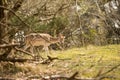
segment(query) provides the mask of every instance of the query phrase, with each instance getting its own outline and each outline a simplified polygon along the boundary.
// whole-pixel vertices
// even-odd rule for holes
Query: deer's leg
[[[33,55],[37,57],[38,55],[37,48],[34,46],[32,46],[32,52],[31,50],[32,54],[35,54]]]
[[[28,46],[24,46],[24,50],[28,50],[26,49],[30,48],[30,45]]]
[[[35,46],[31,46],[30,48],[30,52],[35,56],[36,56],[36,51]]]
[[[49,50],[48,46],[44,46],[45,51],[48,57],[49,51]]]
[[[43,60],[44,58],[39,54],[40,50],[39,48],[36,48],[36,51],[38,59],[39,59],[39,58]]]
[[[34,50],[34,46],[30,45],[28,45],[24,47],[24,50],[29,52],[33,54]]]

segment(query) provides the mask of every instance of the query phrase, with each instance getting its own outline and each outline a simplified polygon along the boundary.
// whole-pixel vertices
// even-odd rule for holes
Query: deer
[[[29,47],[32,54],[34,50],[33,48],[39,46],[37,47],[42,46],[43,46],[43,48],[46,52],[48,56],[49,52],[49,47],[51,44],[62,43],[63,45],[65,37],[66,36],[64,36],[60,33],[58,37],[53,37],[49,34],[45,33],[31,33],[27,35],[25,35],[24,39],[25,37],[25,45],[24,50],[28,49]]]

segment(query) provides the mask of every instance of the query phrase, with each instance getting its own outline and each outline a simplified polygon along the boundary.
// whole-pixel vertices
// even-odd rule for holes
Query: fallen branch
[[[116,68],[120,67],[120,64],[119,64],[115,66],[114,67],[100,75],[104,75],[109,73],[115,69],[118,69]]]
[[[0,58],[3,59],[7,58],[7,57],[10,53],[12,49],[10,46],[1,56],[0,54]]]
[[[33,53],[30,53],[22,49],[15,47],[14,49],[18,51],[22,52],[33,57],[35,57],[31,54]]]
[[[20,59],[8,58],[3,58],[5,59],[1,58],[0,57],[0,61],[9,61],[14,63],[17,62],[24,62],[32,60],[33,59]]]
[[[74,74],[69,77],[64,75],[56,75],[46,76],[42,76],[42,80],[99,80],[96,78],[75,78],[78,74],[78,72],[75,72]]]
[[[119,67],[120,67],[120,64],[117,65],[113,67],[109,70],[103,73],[99,74],[100,75],[96,77],[101,78],[99,80],[106,78],[106,77],[111,78],[111,77],[105,75],[111,72]],[[113,76],[113,78],[114,78],[114,77]]]
[[[0,45],[0,48],[5,48],[7,50],[1,55],[0,56],[1,59],[7,58],[7,57],[10,53],[13,47],[18,46],[20,44],[15,44],[7,43],[9,44],[4,44]]]
[[[21,44],[18,43],[14,43],[16,44],[4,44],[0,45],[0,48],[5,48],[18,46]]]
[[[54,60],[59,59],[57,57],[53,57],[55,58],[48,56],[47,57],[49,58],[41,62],[41,64],[48,64],[52,62]]]
[[[10,44],[4,44],[0,45],[0,48],[9,48],[10,49],[8,53],[8,51],[6,52],[2,55],[0,55],[0,57],[2,57],[6,58],[9,54],[11,50],[11,49],[15,49],[16,50],[24,53],[33,57],[34,57],[32,54],[24,50],[18,48],[15,46],[19,46],[21,44],[17,43],[13,43],[15,44],[8,43]]]
[[[76,79],[75,76],[78,75],[78,72],[75,72],[73,75],[68,78],[68,80],[72,80]]]
[[[46,56],[49,58],[41,62],[41,64],[49,64],[55,60],[72,60],[70,58],[64,59],[60,59],[56,57]]]
[[[0,77],[0,80],[17,80],[13,78],[4,77]]]

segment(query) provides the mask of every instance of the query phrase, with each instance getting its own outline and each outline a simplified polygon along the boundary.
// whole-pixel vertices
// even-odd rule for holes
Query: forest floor
[[[26,62],[22,63],[14,62],[16,63],[8,62],[0,62],[0,78],[8,78],[18,80],[42,80],[42,78],[46,78],[46,79],[53,76],[60,76],[69,77],[73,75],[74,73],[78,72],[78,73],[75,77],[79,79],[86,79],[90,80],[94,78],[100,77],[105,78],[102,80],[120,80],[120,45],[114,45],[100,46],[96,46],[88,45],[90,46],[79,48],[73,48],[61,51],[54,51],[52,50],[50,55],[51,57],[55,57],[59,58],[54,60],[48,64],[42,64],[38,62]],[[43,52],[39,54],[42,56],[44,56],[45,53]],[[66,80],[64,79],[54,79],[57,80]]]

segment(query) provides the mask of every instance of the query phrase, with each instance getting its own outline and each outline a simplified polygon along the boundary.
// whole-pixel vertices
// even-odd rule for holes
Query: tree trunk
[[[18,0],[15,5],[13,6],[13,8],[9,10],[9,9],[7,9],[7,7],[5,6],[5,3],[4,0],[0,0],[0,5],[1,7],[0,7],[0,44],[3,44],[4,42],[3,42],[3,39],[5,39],[5,41],[8,41],[9,42],[9,36],[10,34],[5,35],[8,30],[8,26],[6,24],[7,21],[10,20],[10,18],[12,18],[14,15],[11,11],[13,11],[14,13],[19,10],[18,9],[21,7],[21,5],[23,3],[24,0]],[[2,57],[7,58],[8,55],[9,55],[9,53],[11,52],[12,48],[10,47],[7,48],[7,49],[4,49],[5,52],[3,53]],[[8,12],[5,12],[5,10],[8,10]],[[5,7],[5,8],[4,7]]]
[[[0,24],[1,22],[0,27],[0,44],[2,44],[2,39],[4,32],[4,26],[2,24],[4,21],[4,8],[2,8],[0,7]],[[0,0],[0,6],[4,6],[3,5],[3,0]]]

